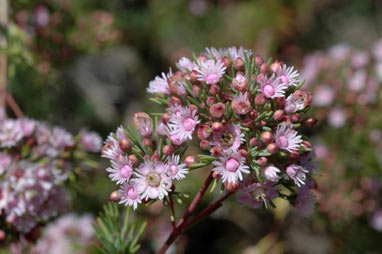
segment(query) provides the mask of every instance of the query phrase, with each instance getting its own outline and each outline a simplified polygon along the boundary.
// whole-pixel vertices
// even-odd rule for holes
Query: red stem
[[[7,103],[10,107],[16,116],[17,118],[21,118],[25,116],[24,115],[22,111],[13,97],[9,92],[6,92],[6,96],[5,96]]]
[[[182,227],[191,215],[201,200],[207,190],[213,179],[212,175],[212,171],[206,179],[204,183],[199,191],[196,195],[181,219],[179,221],[175,227],[173,229],[170,235],[159,252],[160,254],[164,254],[170,246],[177,238],[180,235]]]

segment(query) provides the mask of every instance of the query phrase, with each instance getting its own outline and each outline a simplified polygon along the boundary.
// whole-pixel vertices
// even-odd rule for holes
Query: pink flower
[[[23,137],[23,132],[21,128],[20,121],[11,119],[5,119],[0,125],[0,141],[1,147],[10,147],[15,146],[17,142],[21,140]]]
[[[382,232],[382,210],[380,209],[374,212],[370,219],[370,225],[376,230],[380,232]]]
[[[196,64],[189,59],[185,57],[183,57],[178,61],[177,65],[179,69],[180,70],[184,73],[187,73],[187,71],[191,71],[199,69],[198,68],[197,64]]]
[[[213,135],[211,144],[214,146],[218,146],[222,147],[223,151],[223,152],[236,151],[238,150],[240,146],[245,140],[244,135],[241,130],[239,125],[231,124],[225,124],[220,132],[214,132]]]
[[[24,137],[28,137],[32,135],[35,129],[36,123],[35,121],[27,118],[21,118],[20,121],[21,128],[23,132],[23,135]]]
[[[139,194],[137,190],[137,188],[134,184],[124,183],[121,188],[118,192],[118,196],[119,196],[121,200],[120,200],[119,204],[123,204],[126,206],[132,206],[136,211],[138,204],[140,204],[142,201]]]
[[[377,41],[374,45],[372,49],[372,53],[374,58],[379,62],[382,61],[382,41],[381,39]]]
[[[168,77],[169,78],[174,75],[173,74],[171,70],[171,68],[168,74],[162,73],[162,77],[156,76],[154,80],[149,83],[149,88],[147,88],[147,92],[152,94],[157,93],[167,95],[171,94],[170,93],[168,81]]]
[[[210,85],[219,83],[220,79],[221,79],[225,72],[226,67],[224,65],[221,61],[216,61],[212,59],[210,59],[204,62],[202,61],[198,61],[199,68],[197,76],[199,81],[203,81]]]
[[[264,169],[264,175],[266,179],[272,182],[276,182],[281,178],[277,174],[281,172],[277,167],[271,166],[269,166]]]
[[[204,54],[209,58],[213,58],[217,61],[221,60],[225,55],[226,57],[227,49],[217,49],[213,47],[209,48],[206,48],[206,52]]]
[[[170,157],[168,157],[167,166],[168,174],[171,178],[173,181],[174,179],[179,180],[183,179],[187,176],[184,176],[189,173],[188,169],[186,168],[186,164],[184,163],[179,164],[180,156],[178,155],[174,155],[174,154]]]
[[[263,185],[259,183],[254,183],[247,186],[244,186],[241,191],[241,195],[238,200],[242,204],[251,206],[253,208],[259,208],[264,204],[267,209],[269,205],[269,200],[271,200],[277,197],[278,197],[278,193],[276,189],[273,187],[274,183],[269,181],[263,184]]]
[[[288,96],[285,102],[284,108],[285,112],[289,113],[291,114],[303,109],[304,109],[304,101],[303,97],[296,96],[293,94],[292,94]]]
[[[331,59],[337,62],[341,62],[346,60],[350,55],[351,53],[351,49],[348,45],[344,44],[339,44],[334,46],[329,49],[329,54],[328,54]]]
[[[229,152],[231,153],[223,153],[221,157],[220,156],[218,161],[213,161],[214,169],[213,167],[212,171],[217,172],[221,177],[224,184],[225,182],[232,183],[236,183],[240,180],[241,182],[243,179],[243,174],[248,174],[250,173],[249,168],[249,166],[245,165],[245,158],[243,157],[238,153],[234,152]]]
[[[92,152],[98,152],[101,150],[102,146],[102,139],[97,132],[83,132],[81,136],[81,140],[80,142],[84,147],[87,151]]]
[[[242,47],[239,48],[239,49],[233,46],[227,49],[230,57],[235,61],[236,59],[240,57],[241,59],[245,60],[245,56],[246,54],[249,59],[253,54],[253,51],[251,50],[247,50]]]
[[[120,155],[118,159],[119,160],[113,160],[111,161],[112,167],[107,168],[106,171],[110,173],[109,176],[110,177],[112,181],[116,181],[117,184],[121,184],[129,181],[133,173],[133,169],[132,162],[127,158],[129,157]]]
[[[270,98],[284,97],[285,91],[288,87],[285,83],[282,83],[280,78],[275,78],[274,74],[272,76],[268,78],[267,76],[263,75],[261,79],[258,79],[258,83],[260,84],[260,88],[259,90],[265,97]]]
[[[175,135],[177,137],[182,141],[189,139],[192,139],[192,134],[194,133],[196,126],[200,121],[199,121],[195,111],[191,111],[191,109],[187,107],[181,107],[175,112],[177,113],[172,114],[168,125],[169,126],[171,135]]]
[[[313,104],[316,106],[324,107],[328,106],[333,102],[335,95],[335,93],[331,87],[327,85],[320,85],[316,90],[313,99]]]
[[[362,68],[366,66],[369,62],[370,61],[370,57],[368,52],[358,52],[354,54],[351,61],[353,67],[359,69],[357,68]]]
[[[365,88],[367,79],[367,74],[366,70],[362,69],[358,69],[349,79],[347,85],[348,85],[350,90],[357,92],[359,92]]]
[[[169,191],[171,190],[172,182],[171,178],[167,176],[167,166],[162,162],[158,161],[153,163],[154,162],[145,161],[147,162],[142,163],[138,169],[136,173],[137,178],[133,179],[136,189],[140,195],[140,199],[162,199],[167,196]]]
[[[314,210],[314,206],[316,201],[316,198],[308,186],[304,186],[299,189],[299,192],[296,199],[296,203],[295,206],[297,210],[302,216],[306,216],[306,217],[312,214]]]
[[[286,170],[286,172],[289,178],[291,178],[298,187],[300,187],[305,184],[306,176],[307,173],[309,173],[309,171],[305,169],[301,166],[295,164],[289,165]]]
[[[288,125],[284,123],[283,123],[279,125],[278,124],[276,131],[276,133],[275,138],[277,146],[281,149],[289,151],[287,152],[297,151],[299,147],[303,140],[302,141],[301,135],[296,135],[299,133],[293,129],[292,125]]]
[[[337,107],[331,109],[328,114],[328,121],[329,125],[335,128],[339,128],[345,125],[347,119],[346,114],[344,109],[339,107]]]
[[[102,156],[111,160],[118,160],[120,156],[120,155],[124,154],[119,145],[119,142],[113,137],[113,133],[111,134],[110,134],[105,142],[107,148],[102,150]]]
[[[246,115],[251,109],[251,104],[248,98],[248,94],[246,93],[242,94],[242,93],[237,94],[239,95],[235,95],[232,101],[232,108],[235,113],[239,115]]]
[[[282,65],[280,65],[279,69],[277,72],[278,78],[280,78],[281,83],[282,83],[288,86],[288,87],[293,86],[297,86],[299,82],[299,73],[293,68],[295,67],[287,67],[286,63]]]

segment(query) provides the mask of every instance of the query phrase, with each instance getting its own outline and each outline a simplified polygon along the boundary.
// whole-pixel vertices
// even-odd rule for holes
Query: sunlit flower
[[[276,143],[280,149],[286,150],[289,152],[293,151],[297,151],[302,141],[301,135],[298,135],[298,132],[293,129],[291,125],[288,125],[284,123],[283,123],[279,125],[278,125],[276,130],[276,134],[275,137]]]
[[[181,140],[192,139],[192,134],[194,133],[196,125],[200,122],[197,115],[195,111],[193,111],[189,108],[185,107],[180,107],[177,113],[171,115],[170,121],[168,125],[169,126],[171,135],[176,135]]]
[[[168,158],[167,165],[168,175],[172,178],[170,179],[175,179],[179,180],[184,179],[189,172],[187,168],[186,169],[186,164],[184,163],[179,164],[180,158],[180,156],[178,155],[172,155],[172,156]]]
[[[299,73],[293,68],[295,67],[288,67],[286,66],[288,65],[284,64],[280,66],[278,72],[277,70],[277,74],[280,79],[281,83],[285,84],[289,87],[290,86],[297,86],[299,82]]]
[[[133,210],[137,209],[138,203],[139,205],[142,201],[139,194],[137,190],[137,188],[134,184],[124,183],[121,188],[118,192],[118,196],[120,197],[121,201],[118,203],[123,204],[126,206],[131,206],[135,209]]]
[[[199,69],[199,73],[197,76],[199,81],[203,81],[210,85],[219,83],[220,80],[224,74],[226,68],[222,62],[213,60],[214,59],[210,59],[204,62],[202,61],[198,61]]]
[[[223,152],[236,151],[239,149],[241,143],[245,142],[244,135],[240,128],[240,126],[233,124],[225,124],[222,130],[218,132],[214,132],[213,135],[211,144],[215,146],[220,146],[223,150]]]
[[[288,87],[287,84],[281,82],[280,78],[277,78],[273,75],[269,78],[263,75],[261,79],[258,79],[258,83],[260,84],[260,89],[259,89],[265,97],[270,98],[284,97],[285,95],[285,91]]]
[[[238,153],[230,152],[228,153],[224,153],[217,161],[213,161],[214,169],[213,167],[212,171],[216,172],[220,175],[223,182],[236,183],[243,180],[243,174],[248,174],[250,173],[249,168],[249,166],[245,165],[245,158],[244,158]]]
[[[133,169],[132,162],[129,160],[127,156],[123,156],[121,155],[118,160],[113,160],[111,161],[112,167],[107,168],[106,171],[110,173],[109,176],[110,177],[112,181],[116,181],[117,184],[121,184],[127,182],[131,177],[133,173]]]
[[[173,74],[171,70],[171,68],[168,74],[162,73],[162,77],[158,76],[156,76],[154,80],[149,83],[149,88],[147,88],[147,92],[152,94],[156,93],[160,94],[169,95],[170,93],[168,81],[168,77],[169,78],[174,75]]]

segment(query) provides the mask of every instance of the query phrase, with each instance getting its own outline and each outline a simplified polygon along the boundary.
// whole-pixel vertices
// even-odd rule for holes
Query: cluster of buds
[[[190,170],[212,165],[212,175],[216,184],[221,181],[222,187],[231,192],[241,189],[239,201],[254,207],[273,205],[272,200],[279,196],[288,199],[305,214],[313,209],[314,197],[309,190],[315,186],[312,176],[312,167],[309,154],[312,148],[309,142],[303,139],[300,130],[315,125],[315,119],[303,117],[312,100],[312,94],[299,89],[303,85],[296,70],[279,61],[265,60],[259,56],[254,56],[251,50],[232,47],[227,49],[209,48],[193,60],[183,57],[177,64],[178,71],[158,76],[150,83],[147,91],[155,95],[152,100],[166,107],[166,113],[152,115],[161,117],[152,119],[147,113],[137,113],[134,117],[134,126],[126,130],[121,127],[109,136],[102,154],[111,160],[112,167],[107,169],[113,181],[122,186],[120,191],[113,193],[112,198],[135,208],[140,203],[158,199],[167,201],[167,196],[175,190],[174,181],[183,179]],[[183,158],[188,142],[196,139],[205,153]]]
[[[302,76],[307,82],[307,88],[315,94],[314,99],[312,103],[315,107],[314,116],[322,123],[327,122],[330,127],[335,128],[343,127],[347,123],[353,126],[362,128],[367,121],[366,117],[371,110],[380,110],[381,93],[382,69],[382,40],[375,42],[374,47],[367,51],[356,50],[344,44],[337,45],[323,52],[319,51],[305,57],[303,63]]]
[[[12,232],[26,234],[36,227],[67,207],[68,195],[62,185],[75,168],[81,166],[79,163],[90,159],[89,152],[98,152],[102,147],[102,138],[97,134],[83,131],[75,137],[62,128],[49,126],[45,123],[26,118],[13,119],[3,118],[0,123],[0,219],[6,222]]]

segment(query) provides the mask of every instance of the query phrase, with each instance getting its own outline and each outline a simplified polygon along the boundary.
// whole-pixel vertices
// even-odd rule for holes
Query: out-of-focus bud
[[[200,148],[203,150],[209,150],[210,148],[210,142],[206,140],[201,140],[200,144]]]
[[[199,54],[198,59],[198,60],[202,62],[206,62],[207,61],[207,57],[203,54]]]
[[[160,161],[159,151],[158,153],[158,151],[155,151],[153,155],[151,157],[151,161]]]
[[[231,59],[225,56],[222,58],[222,61],[225,67],[229,67],[233,64],[232,63]]]
[[[254,109],[250,111],[249,116],[252,120],[255,120],[258,116],[258,112]]]
[[[238,70],[244,70],[245,64],[244,60],[240,57],[238,57],[235,61],[235,69]]]
[[[254,122],[254,120],[248,117],[246,118],[242,121],[242,125],[245,127],[251,127]]]
[[[182,105],[182,103],[180,99],[181,98],[175,97],[177,96],[172,96],[169,102],[169,106],[173,106]]]
[[[311,93],[307,91],[300,90],[296,90],[293,94],[295,96],[303,99],[304,103],[304,108],[310,105],[312,101],[313,97]]]
[[[151,118],[147,113],[141,112],[137,112],[136,114],[135,112],[133,119],[133,123],[135,126],[139,131],[141,135],[146,137],[151,135],[153,130],[153,123]]]
[[[255,64],[258,68],[260,66],[264,63],[264,59],[260,56],[256,56],[255,59]]]
[[[215,118],[219,118],[223,117],[223,116],[226,111],[226,107],[224,103],[220,102],[219,102],[215,104],[213,104],[210,108],[210,112],[211,116]]]
[[[130,152],[132,147],[131,142],[127,139],[123,139],[119,141],[119,146],[122,151],[126,152]]]
[[[266,63],[265,63],[263,64],[262,64],[260,68],[260,72],[264,74],[267,73],[268,69],[268,67]]]
[[[212,86],[211,84],[209,91],[212,96],[215,96],[220,93],[220,87],[218,85],[214,84]]]
[[[258,94],[257,96],[256,94],[255,100],[255,104],[258,105],[264,105],[266,102],[266,97],[262,94]]]
[[[281,65],[280,64],[279,62],[275,62],[271,64],[270,67],[271,72],[275,73],[279,70]]]
[[[167,156],[169,156],[173,154],[174,150],[173,146],[169,145],[165,145],[163,148],[163,153]]]
[[[186,73],[184,74],[183,75],[183,79],[190,81],[191,80],[191,76],[187,73]]]
[[[305,140],[302,142],[302,143],[304,147],[311,149],[312,147],[311,143]]]
[[[190,74],[191,82],[196,82],[198,79],[197,74],[198,76],[198,72],[194,70],[193,71],[192,70]]]
[[[238,190],[240,188],[240,184],[239,183],[231,182],[225,182],[225,184],[224,184],[226,189],[229,191],[232,191],[230,192]]]
[[[193,156],[187,156],[184,160],[184,162],[188,167],[196,163],[196,158]]]
[[[245,158],[247,158],[248,154],[247,150],[243,149],[241,149],[238,151],[241,156]]]
[[[296,113],[292,115],[291,118],[292,122],[298,122],[299,121],[301,117],[300,114]]]
[[[269,160],[265,157],[261,157],[257,160],[257,164],[261,165],[262,166],[266,165],[268,161]]]
[[[267,151],[272,154],[274,154],[278,152],[278,146],[274,143],[270,143],[272,144],[268,144],[267,147]]]
[[[276,121],[280,121],[284,115],[284,110],[276,110],[273,115],[273,119]]]
[[[135,156],[137,155],[129,155],[128,157],[132,163],[132,166],[137,166],[139,161],[137,157]]]
[[[251,145],[252,147],[257,145],[258,143],[258,138],[254,137],[252,138],[251,138],[249,142],[250,143],[250,147]]]
[[[109,197],[112,202],[119,202],[120,200],[120,198],[118,194],[118,191],[113,191],[110,195],[110,197]]]
[[[216,157],[219,157],[223,151],[221,147],[219,146],[214,146],[211,151],[211,154]]]
[[[211,105],[215,103],[216,103],[216,98],[214,97],[209,96],[211,97],[207,97],[206,103],[208,104],[206,105]]]
[[[223,125],[221,122],[214,122],[212,125],[212,131],[214,132],[218,132],[222,131],[224,126]]]
[[[212,177],[215,179],[220,179],[222,177],[221,174],[217,173],[219,172],[214,171],[212,174]]]
[[[315,126],[317,122],[317,119],[313,118],[309,118],[304,121],[304,125],[311,128]]]
[[[5,231],[4,231],[0,229],[0,242],[4,241],[6,239],[6,235]]]
[[[266,131],[262,133],[261,136],[261,141],[266,144],[270,144],[274,139],[274,137],[272,133],[268,131]]]
[[[188,106],[191,112],[196,112],[197,115],[199,111],[199,110],[197,106],[193,104],[191,104]]]
[[[144,138],[142,141],[142,145],[145,147],[151,147],[152,146],[152,142],[151,139],[148,138]]]
[[[199,96],[200,94],[200,87],[195,85],[193,87],[193,92],[195,96]]]
[[[263,120],[262,119],[259,123],[260,126],[263,127],[267,125],[267,122]]]
[[[251,104],[249,100],[243,100],[242,98],[234,97],[234,98],[232,101],[232,108],[235,113],[239,115],[246,115],[251,109]]]
[[[41,236],[41,227],[39,226],[37,226],[33,228],[30,232],[25,235],[25,237],[28,241],[33,242],[37,241]]]
[[[281,107],[284,106],[284,105],[286,101],[285,97],[278,97],[274,99],[276,100],[275,101],[277,105]]]
[[[199,138],[200,139],[202,140],[210,138],[209,137],[211,132],[211,128],[207,125],[201,125],[198,129],[197,134]]]
[[[161,122],[165,123],[165,124],[169,122],[170,118],[170,114],[168,113],[164,113],[161,118]]]
[[[288,124],[291,124],[292,122],[291,116],[287,115],[284,115],[282,118],[282,122],[284,122]]]
[[[295,151],[293,151],[289,153],[288,154],[289,161],[290,159],[292,162],[296,162],[300,160],[301,156],[300,158],[300,154],[299,151],[293,150]]]
[[[247,89],[248,85],[248,80],[245,75],[241,72],[239,72],[235,75],[237,76],[232,80],[233,87],[237,90],[240,91],[245,91]]]

